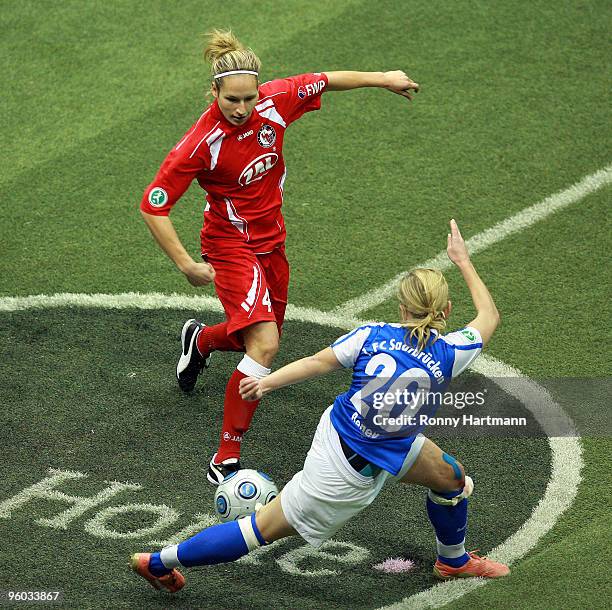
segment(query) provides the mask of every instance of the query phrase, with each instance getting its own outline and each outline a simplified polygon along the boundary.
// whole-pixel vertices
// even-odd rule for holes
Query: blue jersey
[[[346,368],[353,368],[353,375],[350,389],[335,399],[331,413],[331,420],[337,432],[353,450],[374,464],[395,475],[399,472],[416,436],[439,405],[450,380],[463,372],[482,350],[482,339],[477,329],[470,327],[439,337],[435,342],[430,341],[422,351],[418,350],[416,338],[409,339],[409,330],[398,324],[382,323],[362,326],[341,337],[331,346],[339,362]]]

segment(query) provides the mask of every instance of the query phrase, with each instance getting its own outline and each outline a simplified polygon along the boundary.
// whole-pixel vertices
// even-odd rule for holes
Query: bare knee
[[[463,465],[454,458],[442,450],[431,440],[425,439],[419,454],[415,462],[402,479],[403,483],[421,485],[433,491],[444,493],[455,491],[463,488],[465,481],[465,471]]]
[[[257,362],[262,365],[268,367],[271,365],[279,349],[279,342],[278,337],[274,338],[264,337],[266,338],[261,337],[251,343],[246,353]]]
[[[279,349],[279,333],[275,322],[263,322],[244,329],[243,334],[247,355],[263,366],[270,367]]]

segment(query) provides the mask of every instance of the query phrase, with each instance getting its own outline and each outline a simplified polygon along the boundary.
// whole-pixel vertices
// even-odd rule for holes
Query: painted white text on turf
[[[119,540],[141,540],[140,544],[157,549],[166,546],[179,543],[203,529],[220,522],[211,514],[195,514],[195,521],[161,540],[145,540],[168,529],[179,521],[181,513],[165,504],[131,503],[101,508],[102,505],[121,493],[142,491],[143,485],[131,482],[105,481],[106,487],[92,496],[69,495],[57,489],[62,485],[88,478],[87,473],[50,468],[45,478],[0,502],[0,519],[14,519],[17,513],[35,514],[36,504],[43,500],[42,508],[49,510],[46,503],[50,500],[70,505],[68,509],[63,510],[51,517],[41,517],[34,520],[36,525],[63,531],[76,525],[77,520],[95,509],[96,513],[88,517],[83,526],[84,531],[96,538]],[[304,577],[323,577],[340,575],[343,568],[348,568],[369,559],[370,550],[352,543],[328,539],[318,550],[307,544],[291,548],[281,556],[275,559],[269,554],[269,549],[296,543],[294,539],[284,539],[256,550],[238,561],[253,566],[262,565],[262,558],[275,563],[283,572]],[[119,530],[113,528],[113,521],[120,519],[125,523],[127,515],[133,515],[138,527],[131,529],[124,526]],[[321,560],[322,566],[312,568],[311,559]],[[143,525],[146,516],[151,519]],[[299,567],[307,561],[308,567]]]

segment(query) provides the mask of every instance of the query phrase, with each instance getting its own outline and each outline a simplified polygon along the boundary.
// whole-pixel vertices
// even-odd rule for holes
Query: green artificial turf
[[[5,382],[0,394],[0,402],[8,405],[19,395],[15,408],[5,414],[0,442],[10,449],[10,459],[1,466],[2,498],[7,499],[45,477],[49,468],[87,473],[88,479],[64,483],[59,490],[79,496],[94,495],[110,480],[139,482],[143,489],[124,492],[70,522],[65,531],[37,525],[36,519],[54,516],[69,507],[61,501],[33,500],[0,520],[0,535],[5,545],[4,560],[12,566],[9,585],[28,589],[40,583],[63,590],[66,603],[83,608],[112,593],[114,607],[163,607],[167,602],[125,570],[128,553],[152,548],[147,541],[164,539],[191,523],[197,513],[213,513],[213,489],[205,480],[204,468],[217,442],[225,383],[239,356],[219,353],[194,394],[182,395],[173,377],[181,321],[193,312],[169,311],[116,311],[76,308],[3,314],[4,325],[0,336],[2,371]],[[386,487],[377,502],[339,531],[334,540],[361,546],[364,557],[353,566],[316,555],[297,564],[302,571],[328,569],[343,575],[338,583],[333,575],[312,577],[288,574],[273,560],[306,543],[295,538],[269,551],[259,566],[225,565],[194,571],[189,575],[190,585],[180,596],[179,607],[234,608],[248,598],[248,607],[266,609],[273,598],[275,608],[365,608],[390,603],[433,584],[434,537],[425,512],[424,492],[394,484]],[[472,503],[469,539],[485,551],[513,533],[527,518],[543,492],[549,473],[549,454],[546,439],[447,439],[440,445],[463,461],[480,488]],[[262,402],[243,447],[244,465],[265,470],[281,485],[300,469],[322,411],[347,384],[346,371],[281,391]],[[103,507],[145,502],[170,506],[182,514],[175,524],[155,534],[124,540],[98,538],[88,533],[87,524]],[[315,351],[343,332],[339,330],[289,321],[279,365]],[[409,577],[382,574],[372,566],[397,555],[412,559],[418,564]],[[152,516],[136,512],[114,517],[107,527],[120,532],[137,529],[155,521]],[[506,518],[506,493],[514,494],[511,518]],[[36,553],[24,553],[20,540],[25,536]],[[526,414],[522,405],[509,401],[515,414]],[[341,548],[330,551],[343,556],[348,550]]]
[[[8,0],[0,13],[4,72],[0,220],[0,297],[70,292],[115,294],[130,291],[214,295],[212,288],[193,289],[154,244],[138,214],[139,199],[166,154],[201,113],[209,76],[201,56],[203,33],[213,27],[230,27],[262,57],[262,80],[308,71],[403,69],[423,86],[413,103],[377,89],[325,94],[321,111],[307,115],[290,128],[285,147],[288,176],[285,193],[292,304],[326,310],[382,284],[401,271],[436,255],[444,246],[448,218],[455,217],[468,238],[609,164],[610,125],[608,63],[610,12],[605,2],[464,1],[452,3],[348,0],[299,2],[130,1],[50,3]],[[0,439],[5,450],[0,481],[0,502],[43,478],[49,467],[78,470],[89,477],[61,487],[67,493],[94,494],[112,480],[139,482],[144,488],[119,496],[105,506],[137,502],[165,504],[182,513],[170,534],[212,509],[212,489],[205,484],[201,469],[216,445],[224,384],[238,357],[225,354],[215,360],[215,374],[190,398],[177,393],[172,377],[179,329],[188,312],[75,309],[0,312],[0,401],[3,411]],[[513,575],[452,602],[451,607],[597,608],[610,594],[601,566],[609,509],[602,499],[609,476],[610,421],[604,409],[591,419],[554,384],[555,378],[597,378],[598,404],[606,404],[610,309],[608,187],[477,255],[474,262],[490,286],[502,313],[502,325],[487,353],[547,385],[585,431],[583,480],[574,504],[528,556],[512,565]],[[300,560],[299,568],[341,570],[340,578],[287,575],[276,561],[302,544],[294,540],[269,550],[255,565],[222,566],[190,574],[190,587],[177,598],[162,597],[133,579],[124,567],[128,553],[147,540],[100,540],[85,532],[86,514],[61,532],[35,524],[36,518],[55,514],[66,505],[42,500],[0,522],[0,588],[60,587],[66,592],[64,607],[357,608],[376,608],[431,586],[432,537],[420,493],[389,487],[366,513],[338,533],[337,539],[368,549],[368,558],[352,566],[320,557]],[[486,552],[499,544],[528,518],[549,476],[550,451],[542,439],[455,441],[446,445],[477,478],[468,539]],[[280,392],[261,405],[245,445],[245,458],[283,484],[301,464],[320,413],[347,380],[342,375]],[[277,365],[326,345],[343,330],[289,321]],[[185,246],[197,259],[204,194],[193,185],[171,215]],[[453,326],[472,316],[469,297],[456,270],[447,273],[454,304]],[[417,559],[417,570],[401,577],[376,573],[371,566],[391,555]],[[395,320],[398,308],[392,299],[361,315]],[[149,517],[131,513],[111,523],[128,531]]]

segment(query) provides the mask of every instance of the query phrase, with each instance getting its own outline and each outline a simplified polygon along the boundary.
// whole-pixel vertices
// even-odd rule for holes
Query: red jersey
[[[259,88],[259,99],[248,121],[237,127],[224,118],[215,100],[167,156],[153,181],[146,189],[140,206],[144,212],[155,215],[167,215],[195,178],[207,194],[203,228],[201,232],[202,254],[210,252],[221,239],[226,244],[236,242],[242,246],[245,242],[256,254],[269,252],[285,242],[286,232],[281,209],[286,171],[282,150],[285,128],[305,113],[320,108],[322,92],[327,88],[328,80],[325,74],[313,73],[263,83]]]

